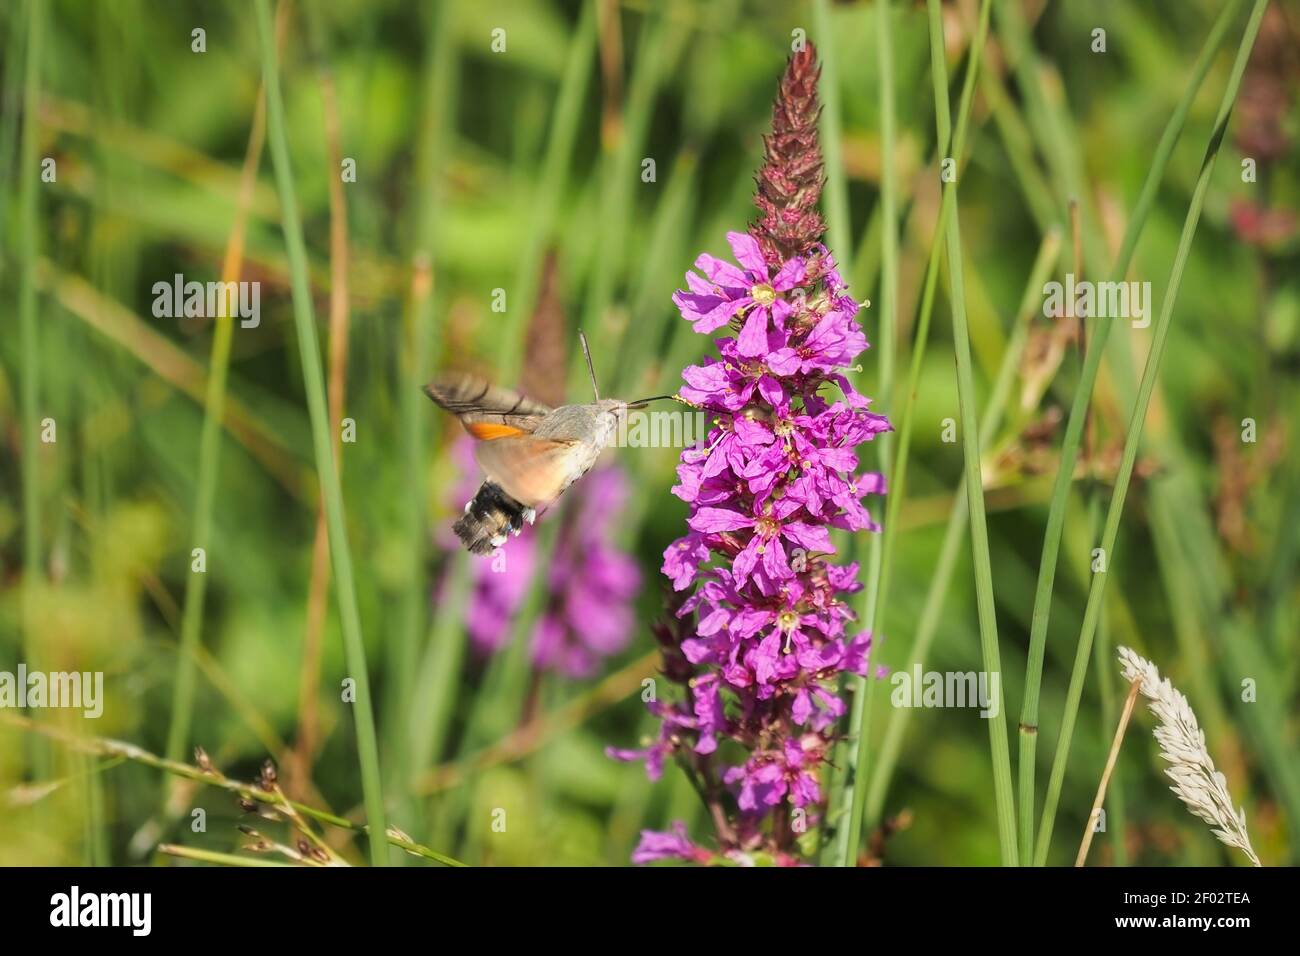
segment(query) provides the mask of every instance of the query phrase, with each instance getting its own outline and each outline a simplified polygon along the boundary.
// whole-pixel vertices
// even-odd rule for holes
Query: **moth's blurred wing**
[[[539,438],[531,435],[553,409],[510,390],[495,387],[480,377],[462,374],[438,379],[425,386],[425,392],[433,401],[459,418],[471,435],[476,438],[475,455],[487,478],[518,503],[531,509],[550,504],[581,471],[582,450],[579,443],[567,438]]]
[[[465,374],[458,374],[434,380],[424,387],[425,394],[437,404],[458,417],[472,436],[481,441],[498,440],[530,433],[551,409],[547,406],[507,389],[495,387],[481,377]]]
[[[519,435],[478,442],[475,446],[476,459],[488,478],[519,503],[531,508],[538,508],[553,503],[576,475],[578,462],[582,454],[581,444],[573,441],[538,438],[528,435]]]

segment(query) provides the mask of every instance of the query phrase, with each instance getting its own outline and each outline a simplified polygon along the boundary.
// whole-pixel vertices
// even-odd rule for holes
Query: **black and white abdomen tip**
[[[491,481],[485,481],[467,505],[461,518],[454,524],[453,529],[459,538],[472,553],[484,555],[505,543],[510,535],[517,535],[521,530],[525,521],[532,522],[535,512],[516,501]]]

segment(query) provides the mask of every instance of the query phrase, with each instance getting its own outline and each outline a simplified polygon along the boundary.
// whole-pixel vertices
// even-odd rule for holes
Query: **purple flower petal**
[[[767,334],[769,310],[762,306],[756,306],[750,312],[740,333],[737,342],[739,352],[746,357],[756,357],[764,354],[767,350]]]
[[[738,262],[759,282],[766,282],[768,278],[768,268],[760,247],[757,241],[748,233],[734,232],[728,232],[726,237]]]
[[[688,524],[693,530],[705,533],[717,533],[738,530],[753,526],[753,519],[735,511],[722,508],[707,507],[699,509],[695,515],[688,520]]]
[[[709,854],[689,840],[684,822],[673,822],[672,832],[668,833],[646,830],[641,831],[640,840],[631,857],[632,863],[643,864],[665,859],[680,859],[690,861],[701,862],[708,859]]]
[[[782,534],[787,538],[797,543],[802,547],[809,551],[833,553],[835,549],[831,543],[828,531],[823,527],[803,522],[787,522],[782,525]]]
[[[788,291],[803,283],[806,273],[804,259],[796,257],[786,261],[771,282],[774,289],[778,291]]]
[[[748,291],[750,282],[741,270],[732,264],[714,257],[707,254],[700,254],[695,263],[695,267],[704,273],[710,281],[716,285],[736,290]]]

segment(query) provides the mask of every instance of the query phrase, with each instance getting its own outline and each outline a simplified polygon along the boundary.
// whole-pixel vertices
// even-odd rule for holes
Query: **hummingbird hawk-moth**
[[[454,374],[431,382],[423,388],[430,399],[458,418],[475,441],[474,453],[486,478],[452,528],[460,540],[474,554],[488,554],[534,521],[539,511],[554,503],[569,486],[588,472],[607,445],[626,411],[669,396],[657,396],[630,403],[600,398],[585,337],[579,333],[596,401],[553,408],[471,374]]]

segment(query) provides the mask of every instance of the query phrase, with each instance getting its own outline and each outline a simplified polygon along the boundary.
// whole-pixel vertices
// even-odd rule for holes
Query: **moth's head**
[[[599,399],[590,406],[595,409],[597,415],[602,418],[608,415],[614,424],[625,422],[629,411],[645,409],[649,403],[664,398],[669,398],[673,396],[657,396],[630,402],[614,399]]]
[[[608,429],[611,434],[618,428],[626,426],[629,404],[619,399],[599,399],[593,405],[596,418],[599,423],[597,427],[601,429]]]

